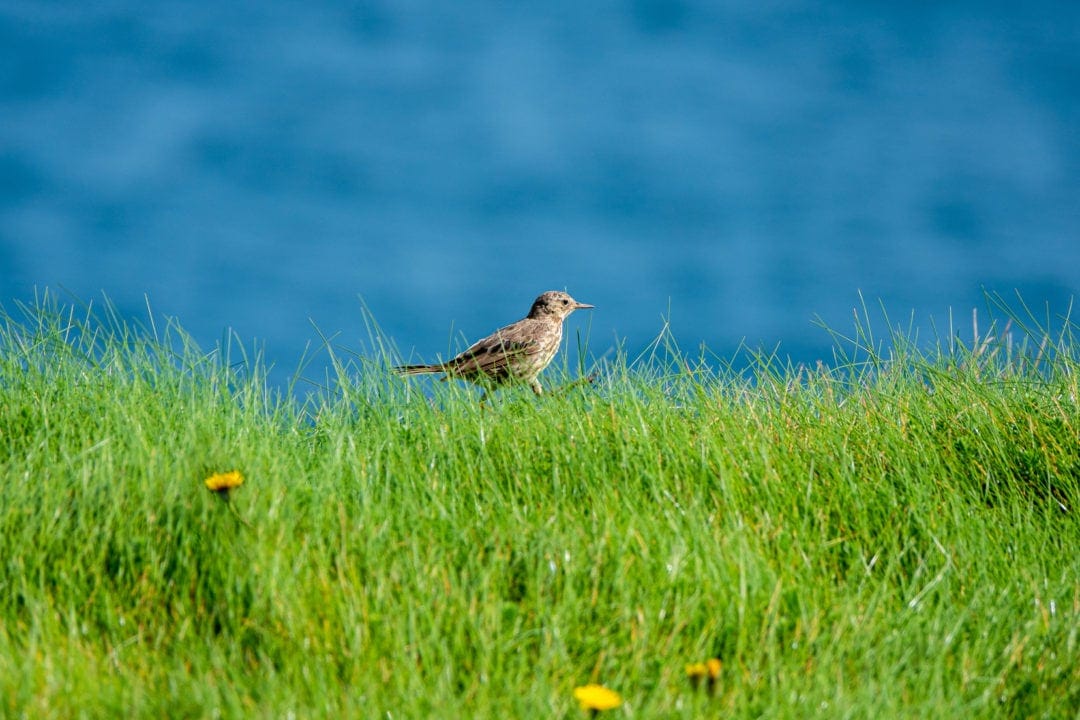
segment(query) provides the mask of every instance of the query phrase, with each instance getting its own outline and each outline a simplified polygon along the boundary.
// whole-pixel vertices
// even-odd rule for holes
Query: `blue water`
[[[831,341],[812,319],[847,330],[861,293],[874,307],[880,298],[895,320],[942,328],[951,310],[964,328],[986,291],[1020,295],[1040,312],[1063,313],[1080,284],[1080,5],[1073,3],[660,2],[443,3],[426,1],[351,4],[132,2],[101,3],[0,2],[0,302],[8,310],[46,286],[88,301],[106,294],[126,315],[144,317],[147,294],[155,313],[175,318],[208,348],[230,327],[245,341],[263,343],[279,381],[293,373],[316,325],[346,349],[366,350],[360,297],[405,356],[431,359],[522,315],[540,290],[565,289],[598,309],[572,316],[570,334],[588,331],[590,351],[599,356],[619,342],[634,353],[669,323],[681,346],[729,355],[740,345],[774,348],[800,361],[828,360]]]

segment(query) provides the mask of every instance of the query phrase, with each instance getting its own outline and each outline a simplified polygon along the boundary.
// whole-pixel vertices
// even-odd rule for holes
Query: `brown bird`
[[[558,351],[562,336],[563,320],[576,309],[591,309],[593,305],[578,302],[565,292],[548,291],[537,297],[526,317],[500,329],[480,340],[455,357],[443,363],[398,366],[393,368],[395,372],[405,375],[445,372],[447,378],[456,377],[480,384],[496,384],[526,382],[538,396],[542,394],[542,388],[537,378],[540,372],[547,367]]]

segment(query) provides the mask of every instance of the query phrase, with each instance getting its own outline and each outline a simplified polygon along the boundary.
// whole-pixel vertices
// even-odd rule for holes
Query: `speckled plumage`
[[[502,328],[475,343],[459,355],[443,363],[426,365],[409,365],[394,367],[395,371],[402,374],[444,373],[449,377],[455,377],[482,384],[516,382],[527,382],[537,395],[543,394],[537,376],[548,366],[558,351],[561,342],[563,322],[573,310],[592,308],[590,304],[580,303],[564,292],[548,291],[537,297],[525,318]]]

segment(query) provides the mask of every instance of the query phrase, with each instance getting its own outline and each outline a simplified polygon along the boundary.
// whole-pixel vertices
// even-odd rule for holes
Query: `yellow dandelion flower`
[[[703,663],[694,663],[686,665],[685,669],[688,677],[697,679],[708,678],[714,680],[718,678],[722,669],[722,662],[717,658],[711,658]]]
[[[685,668],[686,675],[693,680],[699,680],[707,675],[708,671],[705,663],[698,663],[687,664]]]
[[[574,696],[583,710],[594,713],[615,708],[622,704],[622,699],[618,693],[598,684],[589,684],[574,689]]]
[[[239,471],[233,471],[222,473],[216,473],[205,479],[205,484],[208,489],[216,493],[227,495],[230,490],[237,487],[243,483],[243,477]]]
[[[685,671],[692,684],[695,688],[699,685],[702,680],[707,680],[707,685],[710,690],[714,689],[716,683],[720,675],[722,668],[722,662],[717,658],[711,658],[704,662],[693,663],[685,665]]]

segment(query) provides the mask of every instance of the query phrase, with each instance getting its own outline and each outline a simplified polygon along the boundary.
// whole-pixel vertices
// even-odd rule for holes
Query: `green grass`
[[[1077,349],[1067,331],[1048,338],[1036,326],[923,352],[901,332],[880,341],[861,323],[851,339],[837,337],[837,363],[809,370],[758,359],[747,372],[712,371],[665,348],[638,362],[601,362],[595,383],[536,399],[527,389],[503,391],[482,408],[472,387],[390,376],[385,358],[339,361],[329,385],[304,402],[267,392],[259,357],[233,341],[204,354],[174,323],[136,327],[110,310],[61,305],[47,298],[0,319],[0,717],[577,718],[573,687],[596,681],[620,692],[626,702],[606,717],[1073,718],[1080,704],[1080,420]],[[715,693],[690,688],[683,667],[717,655],[724,665]],[[209,473],[236,469],[247,479],[227,502],[203,487]],[[566,364],[545,373],[548,388],[569,378]]]

